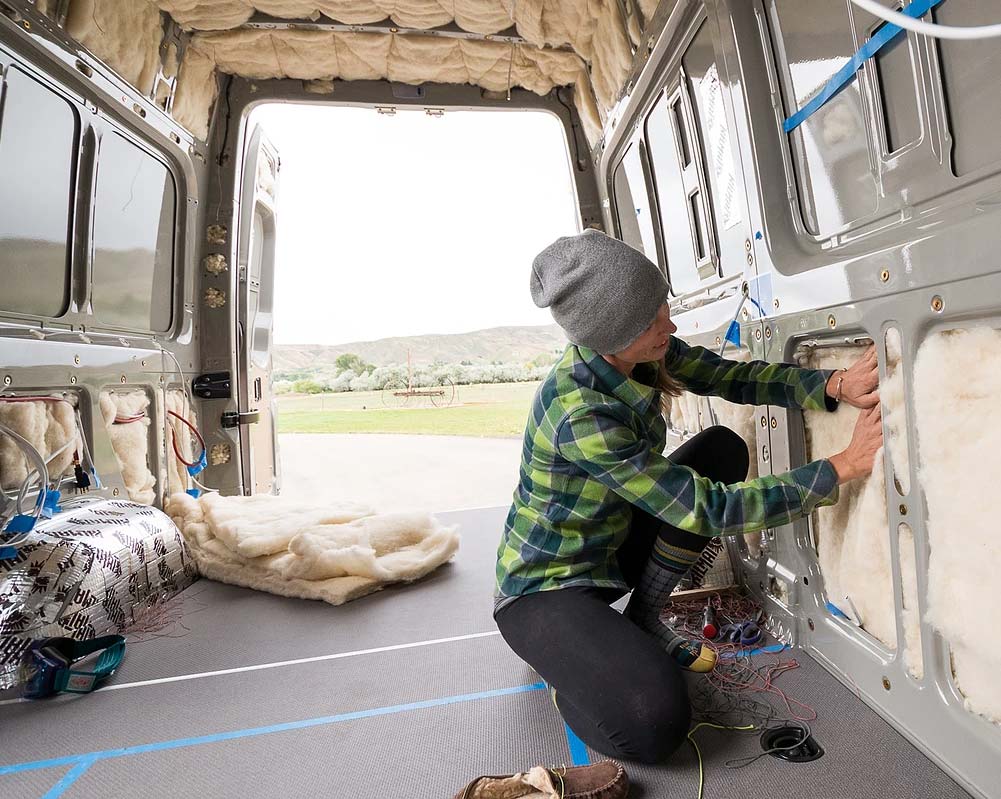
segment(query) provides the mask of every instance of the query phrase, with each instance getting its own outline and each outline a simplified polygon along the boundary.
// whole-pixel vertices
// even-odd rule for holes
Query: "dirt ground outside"
[[[509,505],[517,482],[522,442],[520,438],[480,438],[464,436],[371,434],[326,434],[284,433],[279,436],[282,477],[281,494],[308,502],[333,502],[339,500],[366,503],[383,512],[414,510],[442,511]]]

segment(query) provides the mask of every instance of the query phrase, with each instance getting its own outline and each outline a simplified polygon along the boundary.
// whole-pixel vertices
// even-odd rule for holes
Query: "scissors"
[[[751,621],[746,621],[741,623],[724,625],[720,631],[720,637],[721,641],[747,646],[758,642],[761,638],[761,630],[755,622]]]

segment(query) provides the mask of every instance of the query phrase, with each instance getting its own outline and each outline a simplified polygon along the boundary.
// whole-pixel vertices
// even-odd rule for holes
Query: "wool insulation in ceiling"
[[[575,104],[590,142],[598,140],[605,116],[618,97],[632,64],[632,45],[639,40],[641,23],[635,14],[624,21],[617,0],[566,0],[555,4],[544,0],[459,0],[445,5],[437,0],[400,0],[396,2],[365,0],[254,0],[157,0],[71,0],[67,29],[72,35],[144,92],[149,93],[157,72],[162,31],[157,10],[165,11],[193,36],[182,62],[173,112],[178,121],[202,139],[207,135],[212,104],[216,95],[216,71],[251,79],[288,78],[307,80],[390,80],[414,85],[427,82],[473,84],[495,92],[518,86],[543,95],[556,86],[574,86]],[[266,30],[242,28],[257,11],[279,19],[331,20],[344,25],[374,24],[388,19],[402,28],[429,29],[453,23],[466,32],[489,36],[514,29],[524,44],[433,36],[312,30]],[[646,19],[656,10],[656,0],[640,3]]]

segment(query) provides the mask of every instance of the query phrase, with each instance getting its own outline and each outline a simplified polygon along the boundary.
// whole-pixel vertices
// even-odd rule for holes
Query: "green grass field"
[[[412,397],[404,407],[387,407],[383,392],[350,392],[316,395],[283,395],[278,398],[278,428],[280,433],[379,433],[452,435],[482,437],[519,437],[523,433],[531,401],[538,386],[537,382],[457,386],[454,404],[446,407],[433,407],[427,398]],[[392,398],[389,402],[398,402],[400,398]]]

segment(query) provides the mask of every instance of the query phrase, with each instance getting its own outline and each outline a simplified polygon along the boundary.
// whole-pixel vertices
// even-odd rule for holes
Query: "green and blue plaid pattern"
[[[629,533],[633,505],[680,529],[708,537],[750,533],[805,517],[817,506],[833,504],[838,496],[837,476],[829,461],[821,459],[783,474],[728,485],[713,482],[665,458],[666,424],[659,407],[659,392],[654,388],[656,364],[639,364],[628,379],[592,350],[571,344],[537,390],[525,431],[519,479],[497,554],[495,608],[509,598],[532,592],[577,585],[627,589],[614,555]],[[718,396],[733,402],[818,410],[836,408],[824,391],[831,372],[780,364],[729,361],[704,348],[690,346],[673,336],[665,360],[668,371],[693,393]]]

